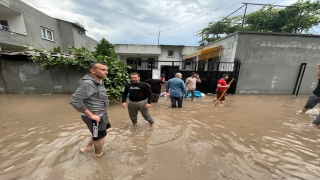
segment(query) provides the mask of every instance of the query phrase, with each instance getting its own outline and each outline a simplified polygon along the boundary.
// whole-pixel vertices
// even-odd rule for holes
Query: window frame
[[[170,58],[174,57],[174,50],[168,50],[167,58],[168,57],[172,57]],[[172,53],[172,55],[168,55],[170,54],[171,51]]]
[[[77,30],[78,34],[81,35],[82,35],[82,30],[78,29]]]
[[[49,29],[44,27],[40,27],[41,34],[41,38],[45,40],[47,40],[53,42],[54,42],[54,35],[53,31]],[[50,37],[48,35],[48,33],[49,31],[51,35],[51,39],[47,38]]]

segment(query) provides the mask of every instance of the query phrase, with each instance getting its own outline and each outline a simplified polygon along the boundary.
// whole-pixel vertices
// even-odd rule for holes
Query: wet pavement
[[[319,106],[305,114],[297,114],[307,99],[307,96],[300,96],[295,100],[290,96],[269,96],[265,95],[247,96],[243,95],[227,96],[227,101],[225,107],[214,107],[211,101],[212,97],[197,99],[192,102],[187,98],[182,109],[171,109],[169,99],[160,99],[159,104],[152,104],[151,113],[156,123],[152,129],[139,113],[138,125],[133,127],[127,114],[127,110],[121,107],[121,103],[112,101],[108,111],[112,129],[108,130],[104,148],[105,156],[98,158],[93,157],[94,151],[84,154],[79,153],[79,148],[85,145],[90,134],[77,112],[67,103],[71,95],[0,95],[0,180],[18,179],[27,180],[48,179],[52,180],[65,179],[105,180],[110,179],[120,180],[143,179],[159,180],[168,179],[260,179],[301,179],[316,180],[320,179],[320,130],[311,127],[312,120],[319,112]]]

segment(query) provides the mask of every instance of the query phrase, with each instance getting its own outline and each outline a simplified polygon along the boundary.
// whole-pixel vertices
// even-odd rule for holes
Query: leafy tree
[[[53,52],[60,53],[61,53],[61,47],[59,46],[55,48],[53,48]]]
[[[123,61],[111,56],[99,55],[96,53],[91,52],[84,47],[80,48],[69,47],[68,52],[71,56],[70,57],[60,56],[57,57],[53,56],[49,53],[40,52],[40,56],[33,56],[29,59],[33,61],[39,63],[47,69],[51,69],[57,66],[61,67],[65,67],[69,65],[77,67],[79,69],[88,69],[90,62],[99,62],[103,63],[107,65],[109,69],[108,77],[105,79],[104,84],[106,88],[109,99],[115,99],[121,101],[121,95],[124,89],[124,85],[129,82],[128,74],[128,70],[130,67],[126,65]],[[114,48],[113,51],[114,53]]]
[[[99,42],[95,48],[96,50],[96,55],[101,55],[110,57],[115,58],[117,58],[117,56],[115,52],[114,45],[110,43],[104,38],[102,38]]]
[[[301,33],[310,34],[315,32],[312,32],[312,27],[320,25],[320,0],[317,0],[313,2],[308,1],[299,1],[295,3],[290,6],[283,8],[277,8],[273,6],[264,6],[260,9],[254,12],[250,13],[246,15],[244,27],[241,26],[243,17],[241,16],[234,16],[229,18],[225,18],[222,22],[210,22],[208,26],[200,31],[199,30],[198,36],[204,36],[204,40],[211,42],[221,38],[223,34],[224,35],[228,35],[240,30],[248,31],[271,32],[294,33]]]

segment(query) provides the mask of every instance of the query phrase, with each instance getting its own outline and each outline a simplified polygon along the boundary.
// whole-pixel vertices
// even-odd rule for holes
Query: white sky
[[[207,26],[210,21],[217,21],[230,14],[238,8],[242,6],[242,2],[267,3],[274,3],[280,5],[289,5],[297,1],[295,0],[254,0],[227,0],[223,1],[219,0],[54,0],[21,0],[26,3],[43,12],[50,16],[72,22],[78,22],[83,25],[88,30],[87,35],[99,41],[103,36],[113,44],[157,44],[159,30],[164,30],[173,27],[207,13],[206,15],[201,17],[196,20],[167,31],[161,32],[160,40],[160,44],[181,45],[189,45],[196,46],[201,37],[194,36],[198,31]],[[261,6],[251,6],[247,7],[249,12],[259,9]],[[235,13],[235,15],[244,14],[244,8]]]

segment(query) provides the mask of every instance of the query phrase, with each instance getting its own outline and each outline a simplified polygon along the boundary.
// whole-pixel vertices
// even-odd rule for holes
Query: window
[[[192,60],[187,60],[185,61],[186,65],[192,65]]]
[[[8,23],[8,21],[6,20],[0,20],[0,30],[9,31],[10,30],[8,26],[9,26]]]
[[[170,50],[168,52],[168,57],[174,57],[174,51]]]
[[[77,29],[78,34],[82,35],[82,31],[79,29]]]
[[[208,71],[217,71],[218,69],[217,70],[218,67],[218,63],[219,65],[218,60],[219,62],[219,57],[214,57],[216,58],[210,58],[208,61]]]
[[[53,35],[53,31],[45,28],[41,27],[41,36],[42,38],[50,41],[54,41]]]
[[[205,70],[206,60],[199,60],[198,63],[198,71],[204,71]]]
[[[155,65],[155,58],[148,58],[148,67],[151,68],[151,67],[154,68],[155,67],[154,63]]]
[[[142,58],[129,58],[131,57],[127,58],[127,64],[130,65],[134,65],[132,66],[136,65],[137,66],[141,66],[141,62]]]
[[[184,63],[184,69],[187,70],[192,70],[192,67],[193,59],[186,59]]]
[[[8,28],[8,21],[6,20],[0,20],[0,25],[7,26]]]

